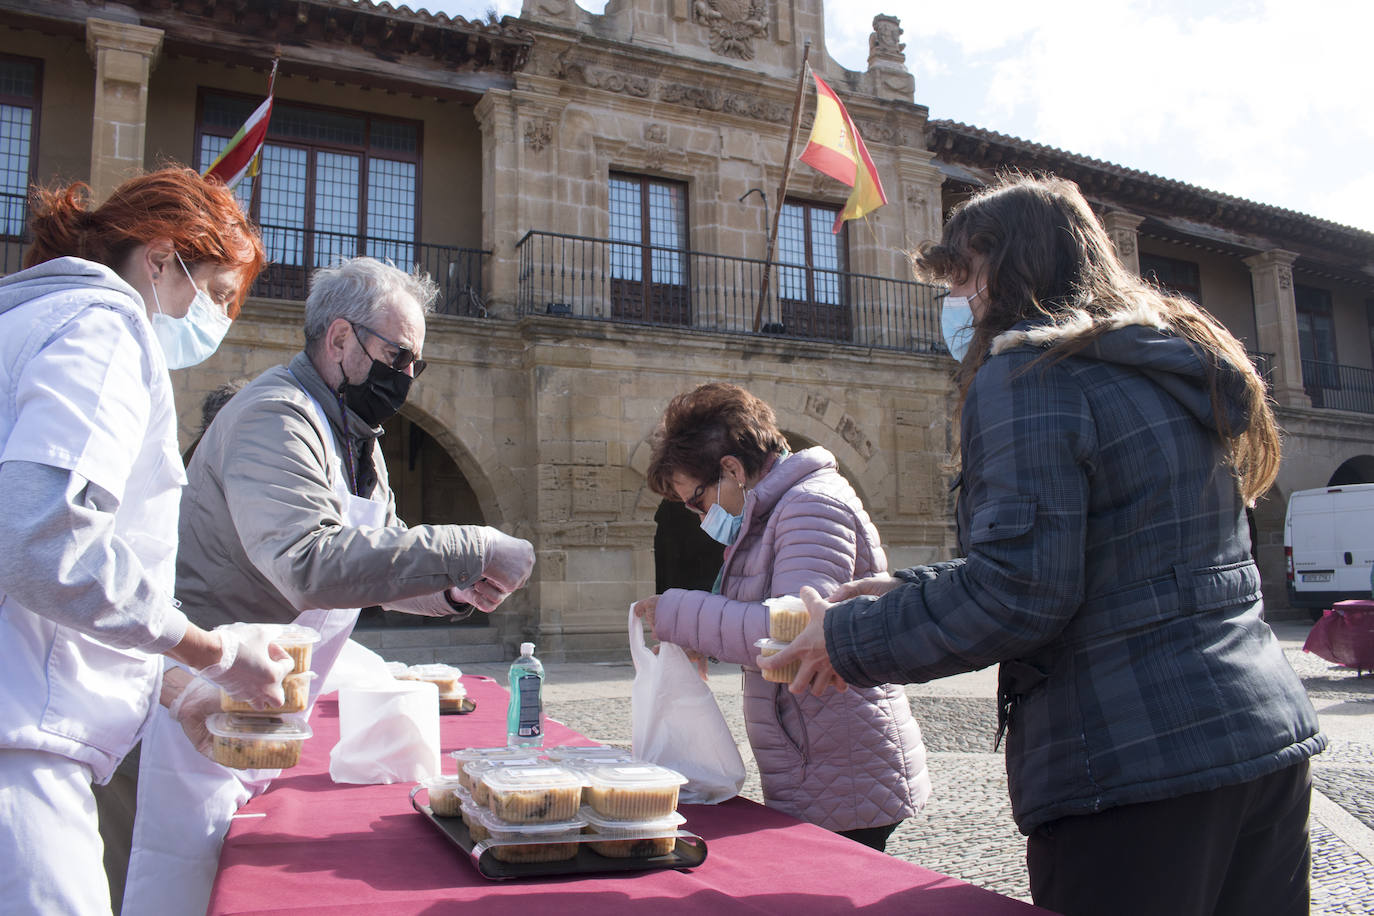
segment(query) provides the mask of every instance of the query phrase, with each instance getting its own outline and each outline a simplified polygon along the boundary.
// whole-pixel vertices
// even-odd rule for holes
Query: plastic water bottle
[[[543,715],[541,694],[544,671],[542,664],[534,655],[534,643],[525,641],[520,647],[520,655],[512,664],[509,670],[509,699],[507,721],[507,736],[508,746],[541,746],[543,742]]]

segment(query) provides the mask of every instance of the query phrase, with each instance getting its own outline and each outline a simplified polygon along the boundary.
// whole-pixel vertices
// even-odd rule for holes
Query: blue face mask
[[[967,353],[973,334],[973,318],[968,297],[958,296],[946,296],[943,301],[941,315],[941,327],[944,343],[953,358],[958,362],[962,362]],[[982,293],[981,288],[975,295]]]
[[[162,312],[155,284],[152,289],[157,310],[152,317],[153,328],[170,370],[186,368],[202,362],[215,352],[228,330],[231,320],[214,302],[206,291],[196,288],[195,297],[185,317],[173,318]],[[194,289],[196,285],[178,254],[178,260]]]
[[[721,485],[717,486],[717,500],[709,509],[703,519],[700,526],[705,533],[713,539],[726,546],[732,545],[737,538],[741,529],[743,520],[743,514],[733,515],[724,510],[719,501]]]

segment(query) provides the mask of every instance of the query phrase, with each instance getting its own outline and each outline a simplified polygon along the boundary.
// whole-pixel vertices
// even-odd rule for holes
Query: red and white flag
[[[258,172],[259,156],[267,135],[273,104],[273,88],[277,66],[275,61],[269,82],[268,97],[260,104],[204,173],[205,178],[218,178],[232,191],[246,175],[256,176]]]

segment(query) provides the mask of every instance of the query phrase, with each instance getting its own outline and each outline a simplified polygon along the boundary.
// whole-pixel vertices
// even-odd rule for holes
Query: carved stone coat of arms
[[[767,34],[767,0],[694,0],[693,13],[695,20],[710,29],[710,48],[717,54],[747,60],[754,59],[753,40]]]

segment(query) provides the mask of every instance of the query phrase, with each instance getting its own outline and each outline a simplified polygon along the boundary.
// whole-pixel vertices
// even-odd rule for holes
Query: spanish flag
[[[837,233],[844,221],[865,215],[887,202],[879,177],[864,143],[842,103],[830,87],[818,76],[813,73],[817,91],[817,107],[812,130],[806,147],[798,158],[819,171],[854,188],[832,230]]]

